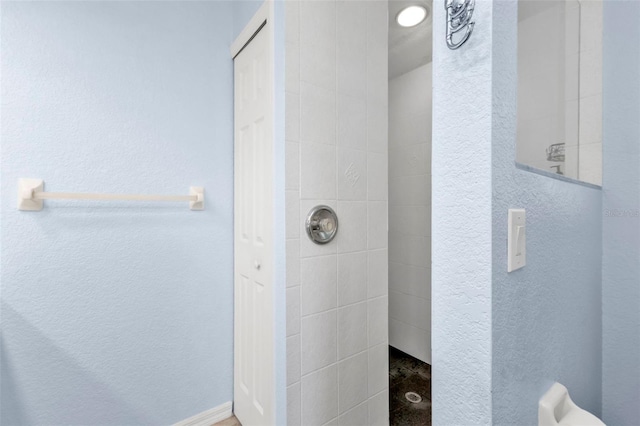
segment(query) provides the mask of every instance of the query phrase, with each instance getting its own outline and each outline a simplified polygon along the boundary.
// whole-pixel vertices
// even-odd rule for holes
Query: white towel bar
[[[183,202],[189,201],[190,210],[204,210],[204,188],[200,187],[190,187],[189,192],[190,195],[155,195],[133,194],[111,194],[89,193],[51,192],[44,192],[44,181],[40,179],[19,179],[18,184],[18,209],[25,211],[40,211],[43,207],[43,200],[61,199],[72,200],[96,200],[152,201]]]

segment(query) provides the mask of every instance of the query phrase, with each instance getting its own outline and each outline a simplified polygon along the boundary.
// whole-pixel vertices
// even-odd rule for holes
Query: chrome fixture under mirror
[[[309,213],[306,220],[306,230],[309,237],[315,244],[325,244],[331,241],[336,235],[338,228],[338,219],[336,214],[331,207],[324,205],[320,205],[313,208]]]

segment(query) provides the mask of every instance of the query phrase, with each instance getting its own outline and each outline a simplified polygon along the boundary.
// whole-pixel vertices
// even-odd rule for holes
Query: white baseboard
[[[233,405],[231,401],[230,401],[203,412],[184,420],[174,424],[173,426],[209,426],[233,416],[232,410]]]

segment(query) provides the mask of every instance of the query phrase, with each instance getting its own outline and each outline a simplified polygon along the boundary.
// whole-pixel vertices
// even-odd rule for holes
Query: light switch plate
[[[508,209],[508,240],[507,244],[508,258],[507,272],[511,272],[526,266],[526,214],[524,209]]]

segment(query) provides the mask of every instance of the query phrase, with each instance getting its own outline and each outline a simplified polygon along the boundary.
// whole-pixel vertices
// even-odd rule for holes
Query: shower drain
[[[405,395],[405,397],[409,402],[414,403],[419,403],[422,401],[422,397],[418,394],[414,392],[407,392]]]

